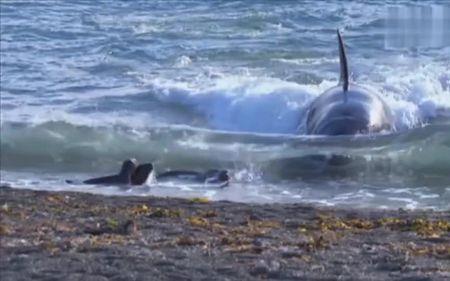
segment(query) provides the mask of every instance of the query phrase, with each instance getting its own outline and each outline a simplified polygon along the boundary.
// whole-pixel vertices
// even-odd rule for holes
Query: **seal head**
[[[122,164],[121,170],[120,170],[119,174],[109,176],[101,177],[90,179],[83,181],[84,184],[101,184],[106,185],[110,184],[117,185],[122,185],[120,184],[126,185],[131,183],[131,177],[132,175],[135,171],[137,167],[138,163],[136,159],[126,159]]]
[[[142,185],[146,183],[150,175],[153,171],[153,165],[150,163],[146,163],[138,166],[133,174],[132,173],[131,180],[131,184],[134,185]]]

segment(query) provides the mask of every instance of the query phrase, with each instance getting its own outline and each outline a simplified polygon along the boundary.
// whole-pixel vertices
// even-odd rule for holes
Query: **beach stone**
[[[257,238],[255,238],[252,242],[252,244],[256,247],[262,248],[267,247],[271,244],[267,241],[263,239]]]
[[[174,253],[171,257],[178,260],[182,260],[188,258],[188,253],[185,252],[187,251],[182,251]]]
[[[175,263],[169,260],[163,259],[159,260],[158,260],[154,262],[154,265],[157,266],[174,266],[175,264]]]
[[[269,267],[267,263],[263,260],[259,260],[254,266],[251,270],[250,273],[253,275],[258,275],[267,274],[269,271]]]
[[[136,274],[133,272],[127,272],[120,275],[111,278],[108,280],[117,281],[123,281],[132,280],[136,280]]]
[[[283,258],[287,258],[300,257],[301,256],[301,252],[294,250],[284,250],[281,254],[281,255]]]
[[[382,262],[377,265],[377,269],[387,271],[399,271],[403,268],[399,264],[388,261],[384,262]]]
[[[277,261],[273,260],[268,262],[264,260],[258,260],[250,272],[253,275],[259,275],[272,274],[276,274],[280,269],[281,268],[281,264]]]
[[[429,277],[423,277],[411,276],[409,277],[403,277],[399,279],[396,280],[400,281],[432,281],[433,279]]]
[[[78,273],[75,273],[71,274],[67,275],[69,276],[65,276],[62,279],[69,281],[76,281],[80,280],[87,281],[97,281],[95,280],[102,281],[107,281],[109,280],[107,277],[98,275],[91,275]]]
[[[225,275],[231,276],[236,275],[236,269],[232,266],[223,266],[221,267],[217,267],[216,270],[219,273]]]
[[[29,280],[28,278],[21,276],[17,276],[17,273],[12,271],[3,271],[0,277],[2,278],[0,280],[5,281],[24,281]]]
[[[431,241],[410,231],[401,231],[384,227],[355,232],[343,229],[341,237],[333,237],[327,248],[310,248],[311,238],[308,232],[301,232],[296,227],[288,228],[283,222],[295,208],[288,205],[272,205],[270,213],[265,214],[266,206],[236,204],[219,202],[209,203],[219,205],[216,210],[220,219],[224,213],[231,218],[229,222],[221,221],[222,229],[199,228],[194,230],[190,229],[187,220],[166,218],[157,221],[144,216],[131,216],[117,213],[120,209],[129,210],[142,205],[144,201],[139,197],[126,197],[122,198],[70,193],[70,200],[81,202],[87,207],[70,209],[64,201],[60,203],[68,210],[53,213],[50,219],[39,214],[47,211],[56,203],[48,201],[49,192],[33,192],[16,189],[7,191],[0,189],[0,207],[8,202],[8,208],[1,214],[14,231],[15,237],[2,237],[5,246],[0,248],[0,280],[95,280],[175,280],[366,280],[393,280],[398,281],[449,280],[447,256],[439,251],[420,255],[408,254],[407,249],[434,246],[445,247],[449,241],[448,235],[442,235],[439,240]],[[219,243],[224,236],[233,237],[233,230],[247,229],[236,224],[243,219],[241,214],[248,215],[247,209],[252,209],[264,221],[276,220],[281,227],[271,230],[271,237],[248,235],[247,231],[237,233],[245,243],[242,251],[228,251],[231,247]],[[186,216],[197,215],[199,208],[185,200],[169,198],[149,198],[144,202],[153,207],[178,206]],[[184,229],[183,236],[195,237],[195,241],[206,241],[201,244],[183,247],[173,243],[176,237],[166,235],[175,229]],[[302,213],[292,217],[291,222],[298,220],[305,225],[314,224],[318,211],[302,209]],[[131,219],[139,226],[139,231],[133,235],[120,235],[119,226],[126,226]],[[373,210],[371,214],[374,220],[398,216],[397,211]],[[63,223],[80,230],[62,233],[49,230],[48,225],[59,225]],[[319,210],[326,214],[345,217],[347,212],[353,216],[355,210]],[[434,220],[450,220],[450,212],[436,212],[427,216]],[[104,228],[105,232],[97,235],[85,234],[83,230],[90,224],[94,230]],[[412,221],[422,215],[409,210],[405,217]],[[44,235],[36,236],[36,229],[41,229],[46,226]],[[24,217],[17,217],[10,209],[25,213]],[[102,212],[91,212],[99,205],[104,207]],[[65,240],[70,242],[67,252],[63,247]],[[408,247],[394,247],[390,245],[404,245]],[[40,240],[43,245],[35,246]],[[220,206],[227,206],[221,212]],[[111,225],[111,220],[118,222]],[[257,254],[256,249],[263,251]]]
[[[301,224],[301,222],[297,220],[289,219],[284,220],[284,226],[286,226],[288,228],[298,228]]]

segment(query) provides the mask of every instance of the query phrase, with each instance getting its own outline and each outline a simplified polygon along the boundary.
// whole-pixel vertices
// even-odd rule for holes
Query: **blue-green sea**
[[[0,9],[1,183],[19,188],[86,191],[105,194],[198,197],[245,202],[295,202],[354,207],[450,209],[450,3],[446,1],[223,1],[121,1],[41,0],[29,1],[1,0]],[[395,131],[383,134],[334,137],[305,135],[305,115],[312,100],[339,81],[339,64],[336,29],[340,30],[345,41],[352,80],[377,92],[391,108],[395,119]],[[141,187],[67,185],[66,178],[79,180],[118,172],[122,161],[132,156],[142,163],[153,162],[157,171],[172,169],[205,170],[211,168],[228,169],[232,181],[227,188],[182,182],[150,183]],[[351,160],[343,165],[331,166],[321,159],[340,154]]]

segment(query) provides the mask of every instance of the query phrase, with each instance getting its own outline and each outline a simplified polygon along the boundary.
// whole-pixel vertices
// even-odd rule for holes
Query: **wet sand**
[[[221,201],[213,202],[200,198],[190,200],[173,198],[104,196],[85,193],[34,191],[0,187],[1,236],[0,271],[1,280],[231,280],[258,280],[262,279],[293,280],[450,280],[450,212],[327,208],[303,204],[246,204]]]

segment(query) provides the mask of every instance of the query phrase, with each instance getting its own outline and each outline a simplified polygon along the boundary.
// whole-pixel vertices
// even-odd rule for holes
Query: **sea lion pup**
[[[230,178],[227,170],[210,169],[205,172],[201,172],[181,170],[177,170],[167,171],[155,176],[157,181],[166,181],[175,179],[178,180],[183,180],[192,181],[197,183],[216,184],[220,184],[220,188],[228,185]]]
[[[102,184],[107,185],[111,184],[116,185],[121,185],[122,184],[127,185],[131,183],[131,177],[132,175],[135,171],[138,165],[138,163],[136,159],[128,159],[123,162],[120,172],[118,173],[120,174],[90,179],[83,181],[84,184]]]
[[[336,86],[327,90],[313,101],[309,108],[306,123],[307,134],[326,135],[348,135],[374,133],[393,129],[393,117],[390,109],[382,99],[376,94],[365,88],[349,82],[349,77],[347,60],[344,45],[339,30],[337,30],[337,34],[339,46],[340,72],[340,83]]]
[[[146,183],[150,175],[153,171],[153,165],[150,163],[146,163],[144,164],[138,165],[138,166],[134,172],[131,176],[131,184],[134,185],[142,185]]]

